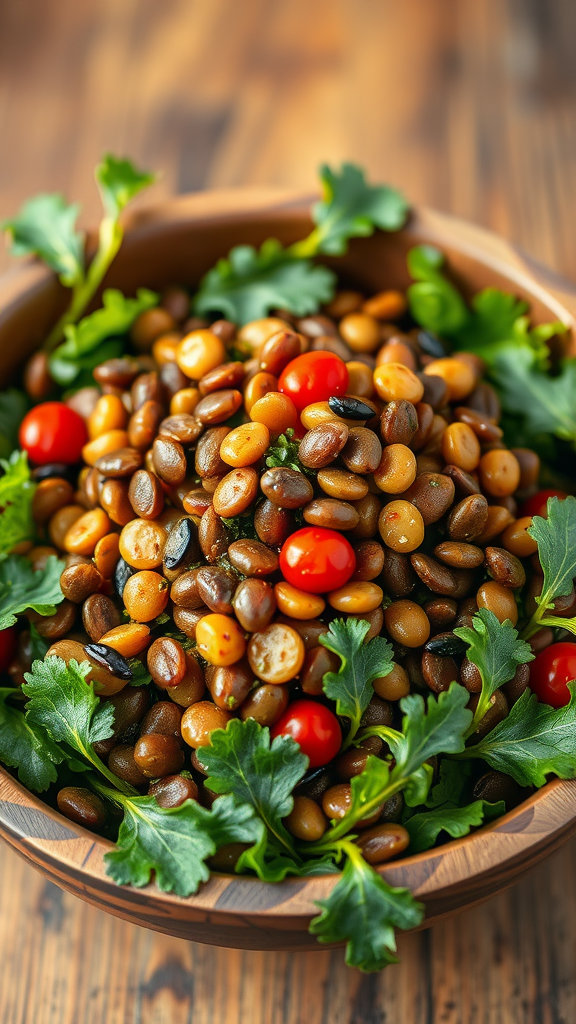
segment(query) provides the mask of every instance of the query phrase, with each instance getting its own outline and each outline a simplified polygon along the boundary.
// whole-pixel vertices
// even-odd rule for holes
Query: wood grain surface
[[[157,196],[215,185],[274,184],[313,188],[317,163],[351,158],[367,166],[372,176],[401,185],[412,199],[454,212],[497,230],[555,269],[576,278],[576,234],[571,216],[576,152],[576,64],[573,53],[576,7],[571,0],[264,0],[50,0],[3,0],[0,12],[0,217],[11,214],[25,197],[37,191],[60,189],[84,204],[83,222],[94,222],[99,210],[91,170],[104,148],[125,153],[163,172]],[[292,954],[225,951],[168,938],[121,923],[59,891],[4,847],[0,848],[0,1024],[454,1024],[568,1024],[576,1019],[576,890],[573,843],[505,895],[421,934],[399,938],[400,966],[368,978],[344,968],[342,953]]]

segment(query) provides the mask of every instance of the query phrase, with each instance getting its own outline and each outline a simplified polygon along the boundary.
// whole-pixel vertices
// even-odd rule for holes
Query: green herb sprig
[[[11,253],[16,256],[35,254],[57,273],[62,284],[72,291],[69,305],[46,338],[45,349],[50,352],[61,342],[67,325],[75,324],[82,316],[100,285],[122,242],[123,232],[119,217],[126,206],[140,191],[153,183],[156,176],[139,170],[129,161],[107,154],[96,168],[95,175],[104,208],[104,216],[100,224],[98,250],[87,268],[84,253],[84,234],[76,228],[79,204],[68,204],[60,194],[41,195],[25,202],[17,216],[0,225],[12,238]]]
[[[339,172],[324,165],[320,171],[323,193],[323,199],[313,207],[312,214],[315,226],[307,238],[284,248],[276,239],[268,239],[258,250],[251,246],[237,246],[204,276],[194,303],[194,312],[201,316],[216,312],[239,324],[266,316],[270,310],[277,308],[285,309],[298,316],[314,313],[333,297],[337,277],[331,269],[313,264],[313,257],[323,254],[337,256],[345,254],[349,238],[370,236],[376,228],[389,231],[399,230],[407,219],[408,205],[399,192],[387,186],[371,186],[366,181],[363,171],[353,164],[344,163]]]

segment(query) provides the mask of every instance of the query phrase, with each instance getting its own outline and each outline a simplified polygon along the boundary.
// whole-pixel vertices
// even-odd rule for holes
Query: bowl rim
[[[159,889],[154,881],[142,888],[120,887],[106,874],[104,856],[115,844],[68,820],[26,788],[0,765],[0,835],[55,880],[83,897],[97,889],[102,906],[107,898],[125,906],[164,907],[167,916],[244,914],[253,919],[282,920],[285,926],[318,913],[313,901],[327,898],[337,879],[337,874],[288,879],[279,883],[267,883],[251,877],[213,873],[194,896],[183,898]],[[486,897],[480,881],[500,872],[501,882],[495,889],[511,884],[523,871],[557,847],[576,831],[576,780],[553,780],[503,817],[469,835],[424,852],[381,866],[377,870],[389,884],[407,886],[417,897],[439,903],[450,893],[452,905],[462,891],[461,905],[468,906]],[[494,233],[449,215],[420,206],[413,206],[409,228],[414,233],[425,233],[430,242],[455,249],[463,256],[503,275],[514,285],[542,302],[550,312],[572,329],[576,324],[576,286],[539,264]],[[183,228],[264,220],[271,216],[289,221],[296,216],[306,216],[313,197],[290,189],[251,187],[213,190],[181,196],[131,211],[124,220],[126,232],[133,242],[171,223]],[[0,323],[31,300],[39,290],[56,287],[53,273],[33,257],[12,268],[0,278]]]

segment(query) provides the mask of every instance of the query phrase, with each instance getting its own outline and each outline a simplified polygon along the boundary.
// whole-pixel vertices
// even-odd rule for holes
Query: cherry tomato
[[[339,751],[342,739],[340,726],[337,718],[326,706],[316,701],[301,699],[290,704],[284,714],[272,729],[271,734],[273,738],[279,735],[291,736],[299,745],[303,753],[309,758],[310,768],[320,767],[330,762]]]
[[[280,553],[280,568],[285,579],[294,586],[309,593],[322,593],[337,589],[342,586],[350,579],[356,568],[356,556],[350,543],[339,533],[332,529],[310,526],[298,530],[285,541]]]
[[[310,351],[298,356],[289,363],[282,372],[279,379],[278,390],[290,397],[299,412],[312,403],[327,401],[330,397],[345,394],[348,386],[349,377],[346,365],[339,357],[332,353],[324,351]]]
[[[15,627],[13,626],[0,631],[0,672],[5,672],[11,663],[17,651],[17,635]]]
[[[56,463],[74,464],[80,460],[82,448],[88,439],[86,425],[80,415],[63,403],[54,401],[40,404],[31,409],[24,418],[20,427],[19,436],[20,447],[27,452],[31,461],[37,465]]]
[[[520,517],[533,516],[547,517],[547,499],[554,496],[564,500],[568,495],[560,490],[552,489],[540,490],[522,504],[518,513]]]
[[[553,644],[541,651],[530,665],[530,687],[541,702],[548,704],[555,708],[563,707],[569,703],[570,693],[566,684],[576,679],[576,643],[566,642],[559,642]]]

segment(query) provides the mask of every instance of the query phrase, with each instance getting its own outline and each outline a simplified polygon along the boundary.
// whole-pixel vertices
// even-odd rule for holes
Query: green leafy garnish
[[[534,656],[530,646],[524,641],[519,639],[517,631],[508,619],[502,624],[491,610],[481,608],[473,617],[473,628],[463,627],[454,629],[454,634],[468,644],[467,656],[478,668],[482,681],[482,688],[477,707],[471,727],[471,733],[475,730],[489,709],[493,694],[501,686],[514,677],[518,665],[532,661]]]
[[[544,786],[548,775],[553,774],[563,779],[573,778],[576,773],[576,682],[569,682],[568,686],[571,696],[569,704],[564,707],[555,709],[538,701],[535,695],[526,690],[511,708],[507,717],[493,728],[481,741],[456,756],[460,759],[467,758],[481,758],[493,768],[511,776],[520,786]]]
[[[310,930],[322,943],[346,941],[346,964],[367,971],[378,971],[389,964],[398,962],[396,954],[395,928],[410,929],[418,926],[424,917],[424,907],[416,901],[407,889],[390,887],[366,862],[357,846],[351,842],[342,843],[348,858],[341,878],[327,899],[316,903],[322,911],[311,923]]]
[[[232,719],[225,730],[217,730],[211,734],[211,744],[200,749],[197,756],[208,774],[205,785],[217,794],[233,794],[238,803],[247,803],[253,807],[275,841],[290,854],[294,855],[294,842],[281,820],[290,813],[293,803],[292,791],[306,771],[308,760],[294,741],[288,736],[278,736],[270,743],[269,729],[261,727],[253,718],[243,721]]]
[[[576,359],[567,359],[562,362],[557,377],[547,374],[551,354],[546,343],[554,336],[566,332],[566,325],[558,321],[532,327],[526,314],[527,304],[516,297],[493,288],[487,288],[472,298],[469,309],[456,287],[443,274],[444,255],[435,246],[423,245],[411,250],[408,255],[408,269],[416,281],[407,292],[412,315],[420,325],[449,339],[454,348],[475,352],[487,363],[491,377],[500,390],[504,411],[523,420],[527,441],[535,444],[543,434],[551,434],[576,445],[576,413],[573,397],[576,384]]]
[[[102,299],[102,307],[82,319],[77,325],[69,324],[64,328],[66,339],[51,356],[49,362],[50,373],[54,380],[63,386],[71,386],[82,372],[89,373],[101,362],[120,354],[124,349],[124,341],[119,338],[126,334],[139,314],[157,305],[160,297],[155,293],[145,288],[138,290],[136,298],[126,298],[118,289],[105,289]]]
[[[552,434],[576,446],[576,404],[573,397],[576,392],[576,358],[561,360],[559,372],[555,377],[539,370],[533,353],[526,348],[511,348],[503,348],[498,355],[492,375],[502,395],[503,405],[507,412],[521,417],[528,431],[528,438],[537,438],[542,434]]]
[[[440,834],[444,831],[453,838],[460,838],[470,833],[470,829],[502,815],[505,811],[505,805],[503,801],[492,803],[479,799],[463,807],[447,804],[438,808],[417,813],[404,822],[410,836],[409,853],[418,853],[433,847]]]
[[[11,237],[11,254],[15,256],[36,255],[57,273],[63,285],[72,288],[79,286],[84,278],[84,235],[76,229],[75,224],[80,208],[78,204],[68,204],[60,194],[43,194],[26,201],[16,217],[5,221],[0,225]]]
[[[364,640],[369,629],[369,623],[363,619],[334,620],[330,625],[328,633],[321,636],[318,642],[341,658],[341,666],[338,673],[329,672],[324,675],[323,690],[329,699],[336,701],[337,714],[350,719],[350,729],[344,745],[345,749],[351,742],[359,727],[361,718],[369,703],[374,691],[372,683],[376,679],[388,675],[393,667],[393,648],[383,637],[375,637],[365,644]]]
[[[294,432],[293,428],[287,428],[286,432],[278,436],[273,444],[270,446],[265,454],[265,460],[267,468],[273,468],[283,466],[310,475],[314,475],[314,471],[303,466],[298,457],[299,447],[299,441],[294,440]]]
[[[0,478],[0,558],[8,553],[21,542],[34,537],[34,525],[32,515],[32,500],[36,485],[31,481],[26,452],[14,451],[9,460],[0,460],[0,466],[5,472]]]
[[[18,769],[18,779],[28,788],[37,792],[44,792],[57,778],[56,765],[65,760],[65,755],[42,726],[29,721],[22,708],[9,703],[10,698],[18,697],[19,690],[11,688],[0,688],[0,759],[6,766]]]
[[[108,154],[96,168],[95,174],[106,213],[100,224],[98,249],[89,267],[85,266],[83,234],[76,230],[75,224],[79,209],[77,205],[68,205],[60,195],[43,195],[27,201],[16,218],[7,221],[1,226],[12,235],[12,253],[16,256],[33,253],[39,256],[59,275],[61,282],[72,290],[69,306],[51,330],[44,346],[49,352],[60,343],[67,325],[74,324],[80,319],[101,283],[122,242],[123,232],[119,219],[122,210],[140,191],[154,181],[154,175],[138,171],[130,161],[120,159]]]
[[[547,518],[534,516],[528,532],[538,544],[538,553],[543,573],[543,582],[541,594],[535,598],[538,607],[521,635],[528,640],[541,626],[549,625],[554,626],[562,624],[563,628],[573,628],[573,620],[557,618],[548,614],[556,598],[571,595],[576,572],[576,497],[570,496],[562,500],[555,496],[548,499],[547,506]]]
[[[408,204],[400,192],[386,185],[372,186],[367,183],[362,169],[351,163],[343,163],[339,172],[324,164],[320,169],[323,197],[313,208],[312,214],[316,227],[305,241],[294,244],[290,249],[295,256],[311,256],[320,253],[336,256],[346,254],[348,240],[354,237],[366,237],[373,234],[375,228],[388,231],[400,230],[406,220],[409,208]]]
[[[29,407],[29,400],[23,392],[15,388],[10,388],[0,392],[0,459],[10,457],[18,445],[18,432],[19,426]]]
[[[265,241],[259,250],[251,246],[237,246],[204,276],[193,304],[196,315],[218,313],[239,324],[266,316],[271,309],[283,308],[298,316],[314,313],[333,297],[337,277],[329,268],[313,265],[311,258],[320,254],[341,255],[346,252],[348,238],[371,235],[376,227],[386,230],[397,230],[405,222],[408,209],[406,202],[398,192],[386,186],[371,186],[366,183],[362,170],[351,164],[344,164],[338,173],[326,166],[321,169],[324,197],[311,211],[316,226],[307,238],[286,248],[273,238]]]
[[[229,532],[231,541],[242,539],[258,539],[254,524],[254,510],[249,510],[232,517],[220,517],[222,522]]]
[[[275,239],[269,239],[257,250],[251,246],[238,246],[232,249],[227,258],[221,259],[203,278],[193,305],[195,313],[200,316],[216,312],[241,325],[266,316],[271,308],[285,308],[299,316],[316,312],[321,304],[329,301],[333,296],[336,280],[335,274],[326,267],[314,265],[310,259],[295,259]]]
[[[19,555],[10,555],[0,561],[0,631],[14,624],[18,615],[30,609],[41,615],[52,615],[56,610],[56,606],[64,599],[60,586],[60,578],[64,565],[54,555],[48,558],[44,570],[34,571],[28,559]]]
[[[258,838],[261,826],[251,807],[246,804],[238,806],[232,796],[224,796],[215,801],[210,811],[191,799],[176,808],[162,809],[151,796],[126,796],[98,784],[96,788],[101,794],[122,807],[124,815],[119,831],[116,849],[105,854],[107,873],[119,884],[141,886],[150,883],[152,872],[160,889],[185,897],[197,891],[199,885],[207,880],[210,873],[205,861],[222,845],[235,842],[252,843]]]
[[[80,665],[73,659],[67,665],[61,657],[51,656],[43,661],[34,661],[30,673],[25,673],[26,682],[21,689],[29,699],[26,709],[27,720],[33,726],[39,726],[46,730],[56,743],[61,744],[78,754],[116,786],[127,792],[134,792],[132,788],[110,772],[94,751],[94,743],[113,736],[114,712],[112,704],[101,702],[94,692],[93,686],[85,680],[91,668],[87,661]],[[89,767],[75,760],[76,770]]]

